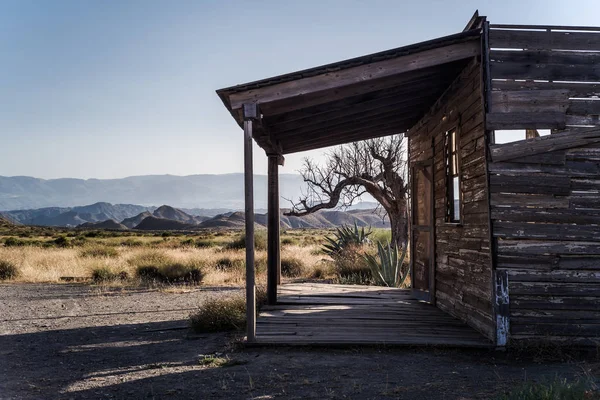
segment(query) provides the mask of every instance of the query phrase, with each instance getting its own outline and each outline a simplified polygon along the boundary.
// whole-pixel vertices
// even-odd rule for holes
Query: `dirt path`
[[[314,399],[333,398],[369,399],[388,398],[415,399],[488,399],[525,379],[550,379],[556,376],[571,377],[589,370],[597,374],[599,366],[583,362],[543,364],[509,361],[502,353],[419,349],[234,349],[230,344],[233,337],[221,334],[195,335],[185,329],[188,313],[209,296],[222,295],[223,291],[198,289],[185,293],[168,293],[151,290],[101,290],[79,285],[0,285],[0,399],[240,399],[257,398]],[[230,359],[232,366],[201,365],[202,355],[215,353]]]

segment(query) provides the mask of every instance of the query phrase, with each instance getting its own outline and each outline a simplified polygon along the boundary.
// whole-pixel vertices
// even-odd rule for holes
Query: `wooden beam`
[[[434,49],[427,50],[387,60],[371,63],[283,83],[271,85],[256,89],[231,94],[229,98],[232,110],[239,108],[246,103],[252,103],[263,104],[301,96],[311,93],[337,89],[341,87],[363,82],[389,77],[400,74],[477,56],[480,52],[480,45],[479,40],[471,40],[461,43],[457,43]]]
[[[254,121],[259,119],[260,115],[256,105],[250,104],[243,105],[244,119],[244,166],[245,200],[245,231],[246,253],[246,307],[247,329],[247,341],[251,343],[256,341],[256,300],[254,255],[254,210],[253,187],[253,157],[252,153],[253,125]]]
[[[333,118],[328,121],[324,121],[320,124],[309,124],[305,126],[300,126],[294,129],[273,132],[281,142],[290,137],[307,138],[311,135],[324,136],[324,132],[328,132],[328,134],[335,134],[336,131],[343,132],[349,128],[354,130],[362,126],[367,131],[371,125],[377,125],[384,122],[411,119],[417,119],[426,112],[431,102],[417,102],[405,108],[408,103],[395,104],[375,110],[357,114],[355,117],[350,118],[346,117],[338,118]]]
[[[343,141],[349,137],[357,137],[359,140],[368,137],[372,133],[390,128],[395,130],[399,133],[406,131],[414,121],[418,119],[418,116],[408,115],[401,115],[397,116],[370,120],[365,123],[346,124],[342,126],[332,128],[313,132],[308,132],[296,135],[281,137],[281,142],[285,153],[288,153],[290,145],[311,145],[319,147],[323,144],[328,143],[337,144],[336,142]]]
[[[397,97],[401,97],[412,94],[416,91],[424,91],[426,87],[437,87],[453,80],[457,73],[454,68],[445,68],[443,72],[437,71],[431,71],[426,74],[419,74],[419,76],[411,79],[404,79],[395,86],[369,92],[350,95],[341,99],[315,105],[282,114],[267,114],[264,118],[266,124],[273,127],[295,121],[316,117],[336,111],[344,110],[350,107],[362,105],[371,105],[377,102],[382,102],[386,99]]]
[[[298,97],[292,97],[270,103],[265,103],[261,105],[264,112],[269,118],[293,112],[300,112],[309,108],[322,105],[326,106],[331,103],[339,101],[341,102],[348,101],[359,96],[370,96],[374,93],[391,90],[396,90],[408,87],[425,79],[439,79],[446,78],[450,81],[457,76],[467,63],[467,60],[460,60],[444,65],[443,69],[436,66],[400,74],[383,79],[369,80],[331,90],[319,91]]]
[[[471,18],[468,22],[463,30],[463,32],[476,28],[476,22],[477,22],[479,18],[479,14],[478,10],[476,10]]]
[[[307,130],[308,127],[314,126],[318,129],[333,125],[337,122],[347,122],[351,119],[357,120],[378,115],[395,110],[400,113],[405,113],[411,110],[415,110],[419,111],[436,100],[441,91],[439,87],[435,87],[428,90],[407,93],[403,96],[396,96],[388,97],[354,105],[343,109],[339,109],[298,120],[271,126],[270,129],[277,135],[283,132],[298,130]]]
[[[278,161],[277,156],[268,156],[268,214],[267,229],[268,235],[267,242],[268,246],[267,251],[267,298],[268,304],[273,305],[277,303],[277,287],[280,282],[280,273],[281,269],[280,258],[280,218],[279,195],[278,168]]]
[[[307,142],[295,142],[284,147],[285,154],[289,154],[294,153],[311,150],[317,148],[329,147],[353,142],[361,140],[366,140],[379,137],[387,136],[404,132],[408,128],[402,129],[395,127],[383,127],[366,131],[360,131],[343,136],[316,141],[318,139],[313,139]],[[415,122],[407,123],[407,126],[413,126]]]

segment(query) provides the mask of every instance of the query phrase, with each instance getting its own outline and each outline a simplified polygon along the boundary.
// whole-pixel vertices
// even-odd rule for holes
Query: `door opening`
[[[411,219],[411,249],[410,259],[411,287],[413,296],[418,299],[434,303],[434,285],[435,281],[434,272],[434,192],[433,169],[433,160],[414,163],[412,168]]]

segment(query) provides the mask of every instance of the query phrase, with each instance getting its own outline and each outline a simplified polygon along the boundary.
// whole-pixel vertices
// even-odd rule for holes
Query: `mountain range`
[[[37,178],[21,176],[9,177],[0,176],[0,211],[48,208],[68,208],[101,201],[114,204],[137,204],[147,207],[155,205],[166,204],[179,208],[196,209],[216,209],[229,210],[243,209],[244,190],[243,173],[216,175],[192,175],[186,176],[158,175],[135,176],[119,179],[80,179],[66,178],[45,180]],[[280,174],[280,194],[284,199],[298,199],[304,184],[300,175],[294,174]],[[267,205],[267,177],[263,175],[255,175],[254,179],[255,191],[254,196],[256,209],[264,209]]]
[[[123,230],[127,229],[146,230],[193,230],[205,228],[244,228],[244,212],[230,211],[213,216],[206,216],[194,215],[184,210],[165,205],[158,207],[146,207],[137,205],[101,203],[96,203],[91,205],[68,208],[57,208],[59,207],[4,212],[0,213],[0,217],[19,224],[32,225],[74,227],[89,229],[108,229]],[[302,217],[285,216],[282,211],[280,218],[282,227],[286,229],[295,228],[329,228],[346,224],[362,226],[385,227],[389,226],[389,221],[383,218],[372,209],[356,209],[348,211],[324,210]],[[266,226],[267,220],[267,214],[257,212],[254,217],[257,224]]]

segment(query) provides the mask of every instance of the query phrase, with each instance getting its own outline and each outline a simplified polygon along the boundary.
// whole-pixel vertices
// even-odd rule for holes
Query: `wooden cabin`
[[[244,130],[245,145],[247,258],[248,342],[257,341],[254,313],[254,278],[252,174],[252,140],[256,141],[269,157],[269,210],[268,291],[270,304],[278,304],[277,289],[279,282],[279,205],[277,170],[287,154],[404,132],[408,139],[411,222],[410,229],[412,298],[422,301],[463,322],[496,347],[524,341],[545,341],[596,346],[600,340],[600,96],[600,27],[494,25],[476,13],[462,32],[425,42],[216,91],[233,117]]]

